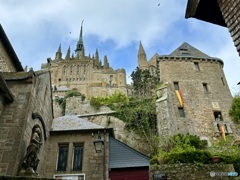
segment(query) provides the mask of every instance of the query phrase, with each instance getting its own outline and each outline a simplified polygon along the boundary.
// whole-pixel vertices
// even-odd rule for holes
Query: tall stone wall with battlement
[[[236,126],[232,121],[228,113],[233,99],[228,86],[223,70],[223,64],[221,60],[208,58],[210,59],[193,58],[191,57],[187,58],[171,57],[172,58],[164,57],[160,57],[159,61],[160,79],[166,85],[158,90],[159,98],[157,101],[158,121],[158,127],[160,135],[171,135],[175,133],[188,133],[197,135],[201,137],[205,137],[212,138],[220,135],[219,124],[224,126],[226,135],[239,137],[240,133],[236,128]],[[182,102],[181,104],[178,96],[176,90],[180,91]],[[221,114],[221,121],[217,121],[216,115]]]

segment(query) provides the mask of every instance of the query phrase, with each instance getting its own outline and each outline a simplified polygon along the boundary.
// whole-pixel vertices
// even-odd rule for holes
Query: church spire
[[[61,45],[62,44],[60,44],[57,51],[55,56],[55,60],[61,60],[62,58]]]
[[[82,35],[83,23],[84,19],[81,24],[81,28],[78,42],[76,47],[75,54],[76,52],[76,56],[77,58],[82,57],[85,55],[84,48],[83,40]]]
[[[147,69],[148,67],[146,54],[141,42],[140,40],[140,42],[138,52],[138,67],[141,69]]]
[[[146,54],[141,42],[140,40],[140,42],[138,52],[138,56],[144,55],[145,57],[146,55]]]
[[[107,56],[105,54],[104,59],[104,69],[109,69],[109,65]]]
[[[65,59],[66,60],[70,60],[71,59],[70,56],[70,52],[71,54],[70,50],[70,46],[69,46]]]

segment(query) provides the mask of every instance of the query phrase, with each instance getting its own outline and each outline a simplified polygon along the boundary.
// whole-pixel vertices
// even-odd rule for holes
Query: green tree
[[[126,123],[125,128],[128,129],[134,130],[137,134],[141,136],[142,140],[142,141],[147,143],[149,147],[147,152],[149,155],[153,155],[157,153],[158,148],[159,144],[159,137],[157,132],[156,121],[157,123],[156,110],[156,106],[155,101],[157,100],[153,98],[149,99],[144,98],[140,99],[136,100],[138,101],[131,101],[123,103],[116,105],[114,110],[117,112],[113,115],[122,120]]]
[[[137,98],[139,98],[143,97],[148,98],[152,97],[154,92],[153,91],[156,87],[158,83],[158,78],[155,76],[153,76],[151,75],[149,70],[147,69],[142,70],[137,67],[135,71],[132,72],[131,77],[133,82],[133,86],[134,94]]]
[[[235,122],[240,123],[240,96],[235,96],[233,100],[233,101],[230,111],[229,109],[229,114]]]

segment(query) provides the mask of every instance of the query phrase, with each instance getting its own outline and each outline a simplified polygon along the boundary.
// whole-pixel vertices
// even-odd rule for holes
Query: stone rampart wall
[[[157,166],[151,166],[150,169],[150,180],[158,180],[156,176],[160,177],[164,175],[165,174],[167,180],[213,180],[225,179],[223,180],[237,179],[236,177],[218,176],[216,175],[213,177],[210,176],[210,172],[213,176],[213,172],[225,172],[223,173],[230,172],[235,172],[235,171],[232,164],[206,164],[202,165],[192,164],[187,164],[182,163],[178,164],[165,164]],[[153,178],[155,175],[155,179]]]

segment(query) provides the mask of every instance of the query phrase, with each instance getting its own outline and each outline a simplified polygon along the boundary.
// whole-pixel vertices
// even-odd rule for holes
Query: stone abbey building
[[[128,93],[126,81],[126,74],[125,69],[120,69],[114,70],[109,64],[107,56],[104,56],[103,65],[99,55],[98,50],[96,50],[95,55],[91,56],[86,56],[84,46],[82,34],[82,25],[81,27],[79,39],[76,46],[75,55],[70,53],[70,46],[67,52],[65,58],[62,57],[61,44],[57,51],[54,59],[48,58],[46,64],[42,64],[42,69],[49,69],[51,72],[51,77],[53,92],[53,96],[58,95],[63,96],[67,90],[76,89],[87,97],[96,96],[101,96],[110,95],[116,92],[120,92],[126,94]]]
[[[157,75],[164,85],[157,90],[158,98],[157,103],[158,125],[158,131],[160,136],[165,136],[172,135],[176,133],[188,133],[198,135],[203,139],[211,139],[221,134],[221,127],[223,127],[226,135],[231,135],[237,132],[236,128],[229,116],[228,112],[232,103],[232,97],[224,74],[223,67],[224,64],[222,60],[218,58],[211,57],[187,43],[182,44],[178,48],[168,55],[160,55],[156,54],[148,61],[141,42],[140,42],[138,54],[138,64],[140,69],[149,69],[152,75]]]

